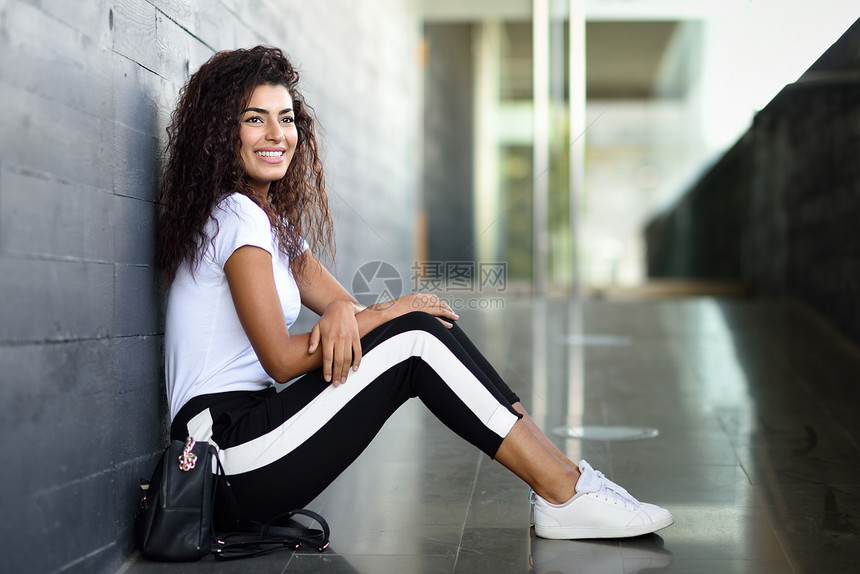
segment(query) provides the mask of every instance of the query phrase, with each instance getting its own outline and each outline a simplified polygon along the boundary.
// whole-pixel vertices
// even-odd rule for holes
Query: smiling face
[[[276,181],[284,177],[294,153],[298,138],[292,99],[286,87],[279,85],[260,85],[254,90],[246,107],[240,114],[240,156],[243,162],[248,180],[252,188],[262,200],[266,201],[271,182]]]

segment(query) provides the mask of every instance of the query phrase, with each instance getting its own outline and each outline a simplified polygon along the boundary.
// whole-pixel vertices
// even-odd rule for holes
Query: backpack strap
[[[305,544],[323,552],[330,544],[330,527],[322,516],[312,511],[304,509],[291,510],[276,516],[264,523],[249,519],[240,506],[231,489],[229,481],[216,451],[214,456],[217,463],[216,489],[221,486],[223,497],[231,513],[239,522],[240,531],[225,533],[215,533],[211,551],[219,560],[231,560],[264,554],[283,549],[295,550]],[[287,526],[279,524],[283,521],[288,521],[295,515],[302,515],[310,518],[319,524],[321,528],[317,529],[291,525]],[[244,535],[245,540],[230,540]],[[257,534],[257,537],[247,538],[248,534]]]

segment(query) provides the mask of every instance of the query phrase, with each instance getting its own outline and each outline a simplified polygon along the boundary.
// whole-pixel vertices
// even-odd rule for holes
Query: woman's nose
[[[284,134],[278,122],[273,122],[268,125],[266,137],[271,141],[280,141],[285,138]]]

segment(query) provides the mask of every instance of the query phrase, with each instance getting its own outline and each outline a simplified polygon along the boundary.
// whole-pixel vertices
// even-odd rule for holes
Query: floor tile
[[[767,509],[756,507],[696,506],[670,506],[671,511],[675,519],[675,525],[659,532],[660,536],[664,539],[665,548],[673,553],[676,559],[735,560],[757,560],[764,561],[785,560],[785,554],[777,537],[772,528]]]
[[[347,555],[321,554],[319,555],[300,555],[290,562],[283,574],[438,574],[449,574],[454,569],[455,556],[411,555],[407,556],[397,555]]]
[[[230,561],[219,561],[211,556],[207,556],[196,562],[171,563],[148,561],[137,555],[127,562],[119,572],[123,574],[150,574],[159,573],[182,574],[204,573],[211,574],[244,574],[250,572],[265,574],[279,574],[283,572],[293,557],[293,553],[289,551],[279,551],[271,554]]]
[[[797,574],[790,563],[784,560],[724,560],[715,559],[711,560],[676,560],[668,567],[653,572],[661,572],[683,574]],[[645,572],[652,572],[650,569]]]
[[[800,572],[860,572],[860,486],[799,485],[771,485],[757,489],[770,506],[770,519],[774,529],[789,558]]]
[[[630,463],[622,457],[616,457],[612,479],[621,484],[637,498],[671,508],[678,505],[690,506],[705,505],[715,507],[725,506],[732,507],[755,506],[758,502],[754,489],[747,476],[739,465],[706,465],[690,464],[667,467],[637,463]]]
[[[530,530],[526,522],[525,527],[511,528],[500,528],[466,527],[463,533],[462,545],[457,560],[455,571],[466,574],[481,572],[528,572],[529,565]]]
[[[466,528],[487,527],[498,528],[503,527],[520,528],[528,528],[529,521],[528,486],[498,463],[488,459],[482,461],[476,478],[474,490],[466,522]]]
[[[624,548],[618,540],[596,541],[581,541],[547,540],[531,535],[531,562],[534,574],[577,574],[581,573],[598,574],[624,574],[642,572],[662,572],[673,563],[672,553],[664,549],[662,539],[656,535],[646,536],[637,538],[637,546]]]

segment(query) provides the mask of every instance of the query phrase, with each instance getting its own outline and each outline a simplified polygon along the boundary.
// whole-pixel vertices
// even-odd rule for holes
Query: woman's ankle
[[[566,475],[558,479],[551,484],[533,486],[536,493],[549,503],[558,505],[563,504],[571,499],[576,493],[576,487],[580,474],[578,471],[572,471]]]

